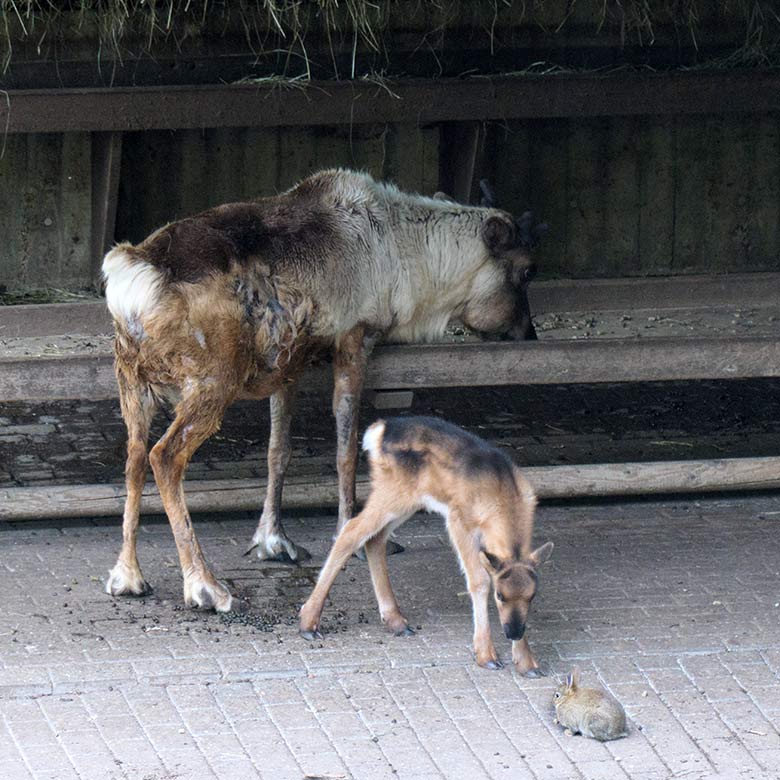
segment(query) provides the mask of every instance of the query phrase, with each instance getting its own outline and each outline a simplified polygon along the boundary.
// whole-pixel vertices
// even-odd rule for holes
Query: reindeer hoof
[[[245,553],[246,556],[256,549],[257,559],[265,561],[275,561],[288,564],[296,564],[310,559],[311,555],[306,549],[297,545],[284,535],[275,533],[266,535],[255,535],[250,546]]]
[[[151,586],[147,583],[138,569],[134,571],[128,567],[123,563],[118,562],[110,572],[105,587],[105,592],[112,596],[121,596],[125,595],[136,596],[141,596],[148,595],[152,590]]]
[[[195,577],[185,578],[184,589],[184,599],[186,606],[206,610],[213,609],[218,612],[232,612],[234,601],[226,585],[215,580],[211,582]]]
[[[545,677],[546,675],[539,667],[534,667],[521,673],[524,677],[533,679]]]
[[[323,636],[318,629],[306,630],[301,629],[299,632],[302,638],[308,641],[313,641],[322,640]]]
[[[504,664],[499,660],[490,660],[480,665],[484,668],[490,670],[499,670],[504,668]]]
[[[404,552],[405,548],[403,546],[392,540],[387,540],[386,553],[388,556]],[[362,561],[366,561],[366,555],[364,547],[360,547],[353,555]]]
[[[416,632],[409,626],[407,625],[393,632],[395,636],[414,636]]]

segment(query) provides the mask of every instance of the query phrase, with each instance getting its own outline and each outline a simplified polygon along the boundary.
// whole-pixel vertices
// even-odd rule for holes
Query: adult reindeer
[[[441,337],[453,317],[481,334],[509,338],[525,338],[529,321],[523,310],[523,290],[536,271],[529,254],[544,228],[494,208],[467,206],[406,193],[359,172],[330,170],[315,174],[284,194],[252,202],[227,204],[164,226],[138,245],[120,244],[107,254],[103,264],[107,303],[116,327],[115,360],[122,412],[129,432],[122,550],[105,586],[108,594],[142,594],[148,589],[137,560],[136,541],[141,493],[147,468],[147,439],[153,412],[162,401],[174,406],[174,420],[148,456],[175,539],[184,579],[184,598],[187,605],[229,611],[233,600],[226,586],[215,578],[203,556],[186,507],[182,484],[185,467],[200,444],[218,429],[226,408],[237,398],[271,398],[268,493],[253,543],[261,558],[284,554],[295,560],[299,552],[285,534],[280,519],[282,481],[290,456],[289,428],[296,386],[310,359],[329,351],[333,357],[339,481],[339,527],[354,514],[358,411],[367,360],[380,337],[397,342],[426,341]]]

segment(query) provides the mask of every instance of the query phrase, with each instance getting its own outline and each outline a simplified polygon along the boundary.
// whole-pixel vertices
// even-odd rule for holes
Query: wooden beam
[[[110,334],[113,330],[111,317],[103,298],[70,303],[38,304],[0,306],[0,339],[10,339],[69,334],[76,334],[88,336]]]
[[[733,491],[773,489],[780,487],[780,457],[763,457],[714,460],[550,466],[525,468],[524,473],[541,499],[549,499]],[[0,521],[121,515],[125,496],[124,485],[101,484],[18,488],[0,488]],[[256,510],[261,506],[266,484],[258,480],[185,481],[185,491],[190,512],[212,512]],[[338,504],[338,486],[334,477],[321,477],[315,482],[286,482],[284,502],[286,508],[313,508],[334,507]],[[161,514],[163,507],[155,486],[147,483],[142,501],[142,514]],[[364,502],[368,491],[367,478],[361,477],[358,482],[358,498]]]
[[[261,127],[303,125],[343,125],[385,122],[416,122],[477,121],[534,118],[640,115],[766,113],[780,110],[780,73],[754,72],[698,73],[694,72],[560,75],[556,76],[509,76],[427,79],[405,79],[389,82],[389,90],[365,81],[314,81],[302,88],[284,89],[277,86],[237,85],[37,90],[9,90],[0,105],[0,127],[10,133],[204,128],[211,127]]]
[[[92,155],[91,166],[92,188],[92,220],[91,253],[93,274],[93,283],[100,290],[101,280],[100,267],[105,253],[114,240],[122,144],[122,132],[92,132]]]
[[[476,161],[480,144],[482,123],[478,122],[449,122],[442,125],[440,133],[440,164],[439,189],[460,203],[470,204],[479,202],[475,199],[476,189],[474,178]]]
[[[533,313],[622,310],[628,313],[633,309],[686,309],[726,307],[732,311],[742,308],[778,307],[780,284],[780,275],[774,271],[742,274],[712,274],[633,278],[599,279],[567,279],[533,282],[528,289]]]
[[[501,385],[589,383],[780,377],[780,339],[774,337],[656,338],[638,339],[545,340],[534,342],[497,342],[388,346],[378,347],[369,365],[365,389],[407,389]],[[0,400],[48,400],[81,398],[95,400],[116,397],[111,355],[78,354],[70,356],[0,358]],[[331,386],[331,372],[324,366],[308,372],[306,388],[324,390]]]
[[[777,306],[780,274],[772,271],[746,274],[689,275],[663,277],[608,279],[566,279],[534,282],[530,287],[531,306],[535,313],[649,309],[689,309],[722,307],[745,308]],[[0,306],[0,338],[15,338],[67,334],[96,335],[112,333],[111,318],[102,299],[81,302],[8,306]]]

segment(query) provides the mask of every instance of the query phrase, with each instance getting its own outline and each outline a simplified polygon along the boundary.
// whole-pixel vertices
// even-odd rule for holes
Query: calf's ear
[[[531,553],[529,560],[534,567],[537,568],[544,563],[551,557],[554,546],[553,542],[547,542],[542,545]]]
[[[502,567],[502,561],[496,556],[488,552],[483,547],[479,553],[479,558],[482,565],[489,573],[497,573]]]

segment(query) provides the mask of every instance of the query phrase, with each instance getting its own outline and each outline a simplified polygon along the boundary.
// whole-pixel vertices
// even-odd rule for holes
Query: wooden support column
[[[92,157],[91,164],[92,186],[92,228],[91,241],[92,275],[95,286],[99,289],[101,282],[100,269],[103,256],[113,241],[116,218],[122,143],[122,133],[118,131],[92,132]]]
[[[447,122],[442,124],[441,132],[439,189],[459,202],[466,204],[473,203],[476,193],[475,171],[479,148],[482,138],[482,123],[474,121],[468,122]]]

